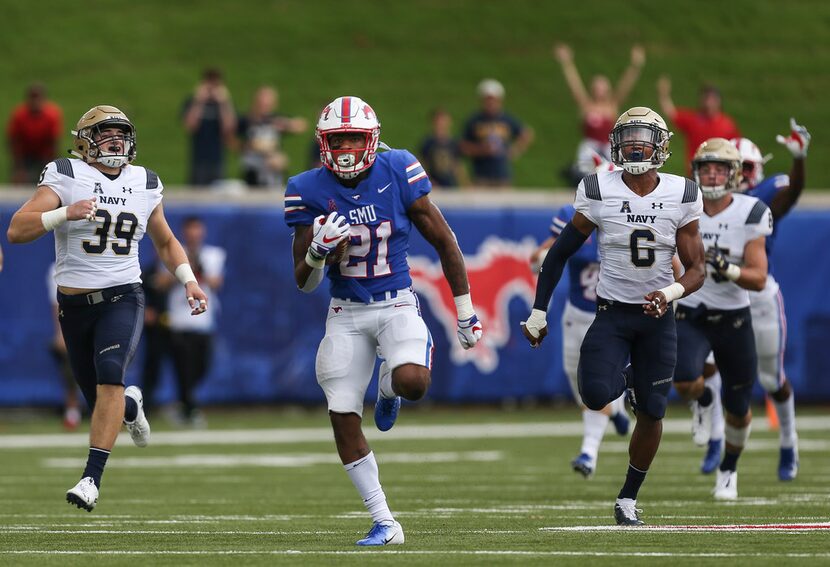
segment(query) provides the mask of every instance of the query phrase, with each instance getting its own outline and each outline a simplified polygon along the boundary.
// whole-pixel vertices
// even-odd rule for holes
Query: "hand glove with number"
[[[483,332],[483,328],[481,323],[478,319],[476,315],[474,315],[468,319],[457,321],[457,334],[460,344],[466,350],[472,348],[482,338]]]
[[[776,135],[776,141],[785,146],[794,158],[801,159],[806,157],[811,137],[811,136],[805,127],[797,124],[794,118],[791,118],[790,123],[791,132],[789,136]]]
[[[716,247],[712,247],[707,250],[705,256],[706,262],[715,268],[718,273],[725,274],[731,264],[727,259],[723,253],[722,250]]]
[[[314,219],[313,237],[312,242],[309,248],[309,252],[315,257],[319,259],[324,258],[330,254],[342,240],[349,236],[350,226],[345,217],[335,211],[330,213],[327,217],[321,215]]]

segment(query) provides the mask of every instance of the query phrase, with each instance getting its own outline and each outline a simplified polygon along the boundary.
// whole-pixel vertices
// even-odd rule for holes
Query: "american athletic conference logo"
[[[530,268],[529,259],[538,244],[533,238],[528,237],[519,242],[492,236],[484,240],[474,255],[465,254],[465,262],[475,310],[484,327],[484,338],[473,349],[463,350],[456,337],[457,317],[452,293],[444,277],[440,262],[424,256],[410,256],[408,260],[413,283],[417,293],[426,299],[431,311],[440,322],[446,334],[450,348],[450,357],[454,364],[459,365],[469,362],[473,363],[480,372],[488,374],[494,372],[499,364],[498,350],[506,345],[510,337],[511,332],[508,308],[512,298],[517,297],[523,298],[530,309],[535,297],[536,277]]]

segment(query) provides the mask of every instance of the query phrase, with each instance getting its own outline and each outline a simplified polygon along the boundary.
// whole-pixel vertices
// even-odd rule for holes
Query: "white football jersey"
[[[99,289],[125,284],[141,282],[138,255],[138,244],[145,232],[150,214],[161,201],[163,185],[155,173],[141,166],[127,165],[123,167],[119,176],[113,180],[81,160],[61,158],[47,164],[38,185],[49,187],[58,195],[64,207],[81,200],[95,198],[98,204],[95,221],[79,220],[69,221],[54,229],[56,256],[55,279],[57,285],[76,288]]]
[[[739,265],[743,264],[745,247],[748,242],[772,234],[773,222],[771,212],[765,204],[756,198],[739,193],[733,193],[732,203],[725,209],[713,217],[703,214],[700,220],[700,230],[705,249],[720,247],[729,262]],[[750,306],[749,292],[717,273],[711,265],[706,264],[707,274],[702,287],[694,293],[680,300],[680,304],[691,308],[702,304],[711,309],[734,310]]]
[[[702,213],[702,197],[697,185],[691,180],[675,175],[658,173],[659,183],[652,192],[644,196],[636,195],[622,180],[623,170],[597,173],[586,177],[578,185],[574,208],[597,226],[600,271],[597,295],[602,298],[631,304],[643,304],[645,295],[673,283],[672,261],[676,248],[676,234],[678,229],[698,219]]]

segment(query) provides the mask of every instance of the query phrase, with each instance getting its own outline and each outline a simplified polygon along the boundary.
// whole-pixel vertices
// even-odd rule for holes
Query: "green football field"
[[[777,434],[769,430],[760,408],[749,448],[740,461],[739,501],[716,504],[709,495],[714,479],[697,473],[701,451],[690,443],[688,412],[683,406],[671,407],[663,443],[638,500],[649,528],[616,528],[611,512],[627,464],[627,440],[609,432],[601,450],[598,473],[588,482],[570,470],[569,461],[578,452],[581,427],[576,409],[466,410],[405,408],[395,428],[385,435],[375,431],[367,410],[367,433],[376,452],[387,497],[406,533],[406,545],[366,550],[353,545],[371,527],[367,513],[336,458],[325,412],[281,409],[209,412],[209,430],[176,432],[156,417],[151,447],[138,449],[122,436],[104,475],[99,504],[91,514],[66,504],[63,493],[77,481],[85,457],[86,433],[61,434],[57,419],[43,417],[0,420],[0,446],[3,458],[0,480],[0,564],[17,565],[321,565],[496,565],[563,565],[768,564],[826,565],[830,560],[830,415],[818,409],[800,411],[801,469],[797,480],[787,485],[776,480]]]

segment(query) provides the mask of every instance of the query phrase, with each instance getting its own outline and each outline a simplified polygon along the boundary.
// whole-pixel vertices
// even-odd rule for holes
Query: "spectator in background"
[[[467,180],[466,172],[461,161],[462,154],[458,140],[451,136],[452,119],[449,113],[441,108],[435,108],[431,114],[431,133],[422,143],[420,150],[421,162],[434,186],[447,187],[456,187],[466,184]]]
[[[208,372],[212,357],[213,336],[219,305],[216,295],[223,285],[226,252],[221,248],[204,244],[207,229],[199,217],[187,217],[182,224],[182,242],[199,284],[207,295],[211,308],[208,317],[191,317],[191,308],[176,288],[168,296],[168,304],[170,339],[170,349],[177,379],[181,409],[180,424],[198,428],[206,425],[204,417],[198,409],[194,392]],[[161,289],[174,287],[176,280],[169,274],[160,272],[158,278]]]
[[[635,85],[645,61],[645,50],[640,46],[632,46],[629,65],[618,82],[616,88],[612,88],[609,78],[604,75],[596,75],[592,77],[589,92],[585,87],[574,63],[572,50],[568,45],[560,44],[554,47],[553,55],[560,64],[571,93],[579,108],[582,120],[583,139],[578,146],[576,160],[569,173],[569,177],[576,183],[583,177],[594,172],[597,166],[597,157],[606,162],[611,161],[609,136],[620,113],[619,109]]]
[[[12,159],[12,183],[23,184],[32,184],[38,181],[40,173],[46,164],[57,157],[57,146],[63,127],[61,109],[54,103],[47,100],[45,86],[39,83],[33,83],[26,90],[25,101],[16,107],[11,114],[7,130],[7,137]]]
[[[57,285],[55,281],[55,263],[52,262],[47,271],[46,283],[53,317],[54,329],[53,338],[50,345],[50,351],[60,371],[63,380],[64,392],[63,425],[66,430],[71,431],[77,429],[82,419],[78,395],[78,388],[72,372],[66,345],[60,326],[58,317],[59,313],[57,298]]]
[[[709,138],[718,137],[729,139],[740,137],[740,133],[733,119],[722,111],[722,101],[720,92],[714,85],[704,85],[701,89],[699,95],[699,105],[697,110],[676,107],[671,97],[671,81],[668,76],[662,76],[658,81],[657,86],[659,103],[664,114],[684,136],[686,145],[686,165],[689,173],[692,159],[698,147]]]
[[[142,273],[142,285],[145,296],[145,304],[143,338],[145,343],[142,373],[142,383],[145,412],[151,412],[157,408],[156,392],[163,362],[170,354],[169,315],[167,311],[168,295],[168,284],[162,290],[159,284],[159,274],[165,271],[163,265],[157,260]]]
[[[189,183],[198,186],[209,185],[225,177],[225,149],[232,141],[236,128],[236,114],[232,104],[230,93],[223,81],[222,73],[217,69],[211,68],[204,71],[202,80],[197,86],[193,95],[185,101],[182,114],[184,126],[191,139],[191,153]]]
[[[242,158],[243,176],[248,187],[263,187],[274,188],[283,186],[288,162],[288,158],[281,149],[281,138],[283,133],[303,133],[307,128],[307,122],[304,118],[284,116],[276,112],[278,105],[278,93],[275,88],[268,86],[261,86],[255,92],[249,112],[244,116],[240,117],[237,132],[242,144]]]
[[[462,152],[472,160],[474,185],[496,187],[509,186],[512,182],[512,172],[510,162],[523,153],[532,141],[534,136],[533,130],[525,126],[503,110],[504,88],[500,82],[494,79],[485,79],[478,86],[477,90],[481,103],[481,110],[471,116],[465,125],[463,137],[460,145]]]

